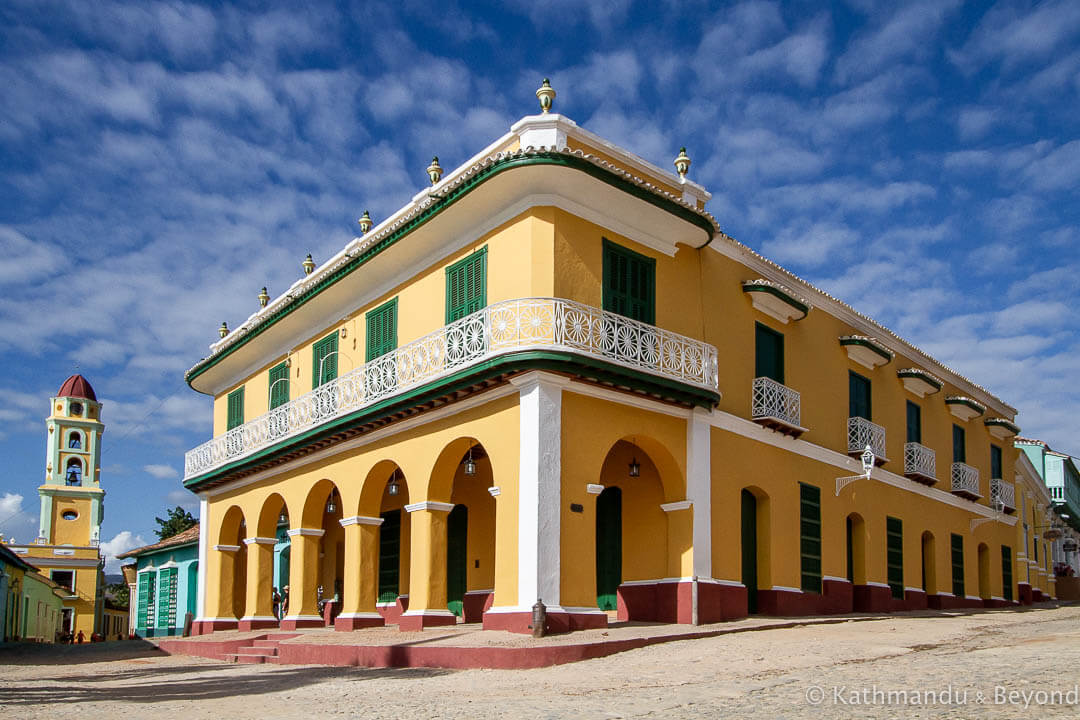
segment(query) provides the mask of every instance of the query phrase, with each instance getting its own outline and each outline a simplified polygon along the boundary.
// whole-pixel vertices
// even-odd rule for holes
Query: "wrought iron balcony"
[[[909,442],[905,444],[904,473],[907,478],[929,485],[934,485],[936,481],[936,454],[934,450],[915,442]]]
[[[555,350],[586,357],[714,392],[718,389],[718,352],[714,346],[609,312],[567,300],[548,298],[526,298],[495,303],[388,353],[185,453],[185,478],[194,477],[339,418],[499,356],[529,350]]]
[[[752,393],[752,420],[783,433],[797,437],[807,430],[801,426],[801,398],[800,393],[768,377],[758,377],[753,380]]]
[[[850,417],[848,421],[848,455],[860,455],[868,445],[875,456],[875,464],[881,465],[887,462],[886,453],[886,433],[885,428],[861,417]]]
[[[982,497],[980,492],[979,473],[977,469],[964,463],[954,462],[951,466],[951,492],[970,499],[976,500]]]
[[[991,498],[991,505],[999,508],[1009,515],[1016,511],[1015,492],[1015,486],[999,478],[992,478],[990,482]]]

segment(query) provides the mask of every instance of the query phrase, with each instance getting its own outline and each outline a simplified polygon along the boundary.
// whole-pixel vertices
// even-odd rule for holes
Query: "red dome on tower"
[[[57,393],[57,397],[71,397],[84,398],[96,402],[96,396],[92,387],[84,377],[78,374],[75,374],[66,379]]]

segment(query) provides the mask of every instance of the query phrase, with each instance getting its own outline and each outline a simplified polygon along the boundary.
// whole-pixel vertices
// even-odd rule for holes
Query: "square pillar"
[[[452,625],[456,624],[457,618],[447,607],[447,515],[454,506],[449,503],[426,501],[407,505],[405,509],[410,515],[410,562],[409,607],[401,616],[398,627],[402,631],[418,631],[426,627]]]
[[[318,627],[324,625],[324,621],[318,612],[317,600],[319,539],[325,534],[323,529],[295,528],[287,531],[291,543],[289,585],[289,613],[281,622],[281,628],[285,630],[293,630],[299,627]]]
[[[345,572],[341,612],[335,620],[335,630],[349,631],[366,627],[384,626],[385,620],[376,610],[377,591],[379,526],[383,523],[382,518],[354,516],[340,520],[345,536],[344,544],[345,550],[344,566]]]
[[[252,537],[243,539],[247,549],[247,580],[245,610],[244,616],[238,621],[238,629],[244,631],[277,626],[278,622],[272,611],[272,570],[274,538]]]

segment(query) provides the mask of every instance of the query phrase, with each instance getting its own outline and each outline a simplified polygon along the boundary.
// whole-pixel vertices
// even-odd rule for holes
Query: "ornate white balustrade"
[[[932,485],[936,482],[936,454],[934,450],[915,442],[909,442],[905,444],[904,473],[909,478]]]
[[[527,298],[496,303],[386,354],[185,453],[185,479],[198,475],[338,418],[498,356],[531,349],[563,351],[600,360],[651,375],[714,391],[718,390],[718,355],[715,346],[618,315],[568,300],[548,298]]]
[[[886,432],[885,428],[861,417],[850,417],[848,421],[848,454],[861,454],[868,445],[874,454],[878,465],[887,462],[886,455]]]
[[[975,468],[964,463],[954,462],[951,466],[951,492],[974,499],[981,498],[979,478],[979,471]]]
[[[806,431],[801,425],[801,398],[800,393],[770,378],[758,377],[753,380],[752,391],[752,409],[751,416],[754,421],[784,433],[797,436]]]
[[[991,496],[991,504],[1002,509],[1007,512],[1014,512],[1016,509],[1015,494],[1015,486],[999,478],[992,478],[990,482]]]

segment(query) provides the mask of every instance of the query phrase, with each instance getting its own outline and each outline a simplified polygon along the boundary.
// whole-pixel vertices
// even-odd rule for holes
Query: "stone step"
[[[280,643],[280,641],[262,640],[256,640],[250,647],[258,648],[271,649],[276,649]]]
[[[245,647],[237,648],[235,655],[236,654],[246,656],[261,656],[268,657],[277,655],[277,648]]]
[[[248,655],[237,653],[224,653],[223,658],[226,662],[242,664],[260,664],[265,662],[268,658],[268,656],[260,655]]]

